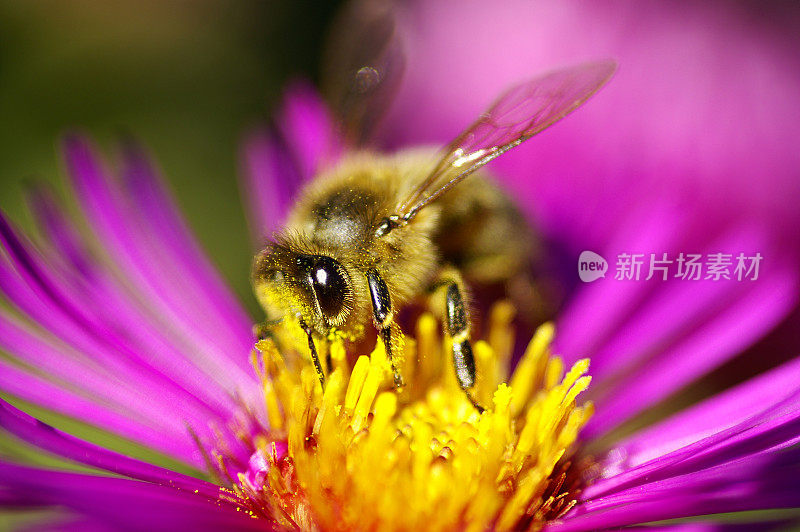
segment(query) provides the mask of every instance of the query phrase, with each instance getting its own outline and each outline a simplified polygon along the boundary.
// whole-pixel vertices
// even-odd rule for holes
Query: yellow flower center
[[[514,332],[510,324],[513,310],[508,303],[500,303],[492,310],[486,340],[475,342],[474,349],[479,377],[473,392],[487,410],[480,415],[458,387],[448,356],[448,339],[439,337],[436,319],[426,313],[417,321],[416,340],[406,339],[400,367],[407,385],[402,391],[393,389],[391,369],[380,341],[370,356],[361,355],[350,369],[343,342],[334,339],[319,346],[320,354],[333,365],[323,392],[310,362],[298,344],[298,334],[288,325],[275,338],[257,343],[257,366],[263,385],[271,433],[260,442],[270,464],[263,486],[252,486],[242,474],[236,490],[249,500],[251,506],[265,509],[284,526],[313,530],[466,530],[536,528],[572,508],[574,487],[568,471],[577,434],[592,414],[592,404],[576,405],[576,397],[589,386],[588,359],[580,360],[565,375],[562,360],[549,354],[554,330],[551,324],[540,326],[509,380],[508,371]],[[279,458],[274,442],[286,440],[289,454]]]

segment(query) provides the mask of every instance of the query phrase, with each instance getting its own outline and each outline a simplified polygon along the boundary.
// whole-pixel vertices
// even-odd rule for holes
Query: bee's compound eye
[[[344,307],[349,288],[344,271],[337,261],[329,257],[320,255],[316,256],[312,267],[309,273],[317,300],[325,317],[332,318],[340,315]]]

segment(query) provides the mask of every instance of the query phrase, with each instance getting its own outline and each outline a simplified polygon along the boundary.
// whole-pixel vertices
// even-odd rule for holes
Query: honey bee
[[[255,294],[269,317],[295,319],[307,336],[309,352],[323,387],[326,374],[316,349],[315,338],[325,338],[335,330],[357,339],[371,321],[383,341],[397,388],[404,385],[395,360],[403,334],[396,320],[399,310],[414,300],[427,297],[442,318],[443,331],[450,339],[452,361],[458,383],[477,410],[482,411],[472,392],[477,377],[471,342],[468,282],[507,282],[528,268],[532,239],[523,217],[512,201],[479,170],[489,162],[555,123],[584,103],[609,80],[617,67],[612,60],[579,65],[535,78],[509,89],[439,154],[433,166],[431,150],[415,149],[387,155],[358,150],[344,157],[336,166],[325,171],[305,188],[290,213],[285,228],[253,259],[252,278]]]

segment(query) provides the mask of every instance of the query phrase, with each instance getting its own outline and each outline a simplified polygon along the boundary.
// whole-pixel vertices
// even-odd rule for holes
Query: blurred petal
[[[793,362],[708,400],[619,444],[602,464],[601,478],[585,489],[577,506],[564,518],[563,529],[584,530],[628,525],[689,516],[750,510],[794,507],[800,503],[799,467],[800,449],[800,383],[796,380],[798,361]]]
[[[285,151],[279,144],[274,133],[261,131],[251,135],[244,145],[243,164],[244,168],[241,187],[250,223],[251,237],[256,246],[263,246],[265,238],[269,238],[273,233],[281,228],[289,209],[291,201],[302,182],[300,177]]]
[[[215,408],[210,397],[202,399],[174,381],[145,357],[151,353],[133,351],[120,333],[102,321],[101,317],[93,313],[82,293],[80,296],[76,290],[45,267],[40,257],[36,256],[31,248],[24,244],[4,217],[0,214],[0,238],[19,277],[8,271],[4,274],[7,289],[14,282],[14,292],[5,290],[14,303],[24,310],[33,298],[50,304],[50,312],[55,311],[60,318],[61,327],[54,327],[50,330],[68,329],[80,335],[78,346],[90,344],[89,352],[95,352],[107,361],[115,360],[133,379],[141,384],[149,383],[163,394],[175,393],[174,397],[181,397],[188,412],[206,415]],[[214,388],[204,390],[187,379],[186,386],[194,386],[197,393],[214,392]],[[138,322],[131,319],[126,328],[138,327]],[[175,377],[178,381],[184,375],[175,371]]]
[[[83,474],[55,472],[4,463],[0,463],[0,486],[4,486],[27,499],[38,503],[65,507],[90,517],[98,522],[123,530],[171,531],[176,530],[256,530],[273,529],[269,523],[252,518],[234,504],[222,499],[214,499],[188,491],[128,479],[100,477]]]
[[[306,82],[297,81],[286,87],[284,99],[277,120],[278,127],[286,145],[289,149],[302,180],[306,181],[315,176],[320,169],[336,160],[343,149],[342,143],[326,105],[315,88]]]
[[[757,280],[708,280],[692,281],[672,278],[644,281],[646,264],[640,281],[622,281],[609,278],[581,287],[559,317],[558,349],[569,361],[591,355],[595,382],[591,393],[599,409],[584,433],[588,438],[606,432],[740,353],[776,326],[797,304],[798,279],[791,252],[782,249],[759,224],[740,224],[727,230],[718,238],[705,234],[706,241],[696,238],[687,243],[681,231],[685,223],[680,217],[670,219],[656,211],[653,216],[632,224],[603,253],[612,261],[621,252],[641,252],[645,254],[667,252],[674,259],[682,249],[700,252],[760,253],[765,257]]]
[[[739,424],[761,412],[770,405],[787,400],[797,391],[800,372],[800,359],[796,359],[773,370],[752,379],[736,387],[716,395],[709,399],[638,433],[616,445],[624,451],[626,466],[633,467],[670,452],[689,445],[701,439]]]
[[[280,229],[289,209],[301,186],[338,158],[341,154],[343,147],[329,112],[315,89],[304,82],[296,82],[287,88],[276,122],[277,128],[267,131],[258,131],[250,135],[244,146],[242,188],[254,243],[259,246],[275,231]]]
[[[230,343],[222,344],[227,348],[249,350],[252,342],[251,319],[209,260],[208,256],[197,243],[141,147],[130,142],[125,145],[123,174],[127,192],[137,216],[141,230],[147,234],[149,244],[155,248],[150,252],[164,258],[163,267],[172,268],[176,276],[189,276],[181,288],[185,290],[187,284],[195,289],[190,290],[193,304],[198,307],[198,313],[207,314],[217,325],[214,336],[222,336]],[[219,357],[235,362],[237,366],[243,369],[242,382],[251,383],[251,369],[246,361],[235,351],[220,350]],[[217,373],[222,365],[218,365],[212,370]],[[212,360],[220,361],[215,357],[208,357]]]
[[[213,378],[216,382],[212,389],[219,387],[233,393],[252,384],[251,371],[226,365],[223,356],[214,356],[214,350],[200,341],[197,334],[183,333],[170,322],[155,314],[138,300],[125,283],[120,282],[109,268],[105,268],[87,251],[88,244],[82,241],[72,222],[67,218],[48,191],[39,189],[31,200],[31,206],[45,239],[42,252],[48,268],[66,279],[68,284],[78,287],[83,306],[93,309],[99,319],[108,321],[110,327],[125,330],[146,346],[141,350],[158,352],[166,350],[173,351],[169,358],[176,360],[189,356],[193,363],[205,369],[204,379]],[[160,250],[161,254],[176,254],[171,265],[185,264],[184,275],[196,277],[197,286],[206,286],[210,294],[217,293],[218,299],[214,304],[228,316],[230,327],[217,329],[222,335],[227,330],[232,331],[249,329],[248,319],[230,293],[225,294],[225,289],[199,250],[192,251],[193,243],[187,234],[183,244],[175,239]],[[155,221],[162,231],[169,231],[170,221],[159,219],[157,210],[142,208],[147,214],[148,223]],[[154,227],[149,233],[156,239],[160,233]],[[115,313],[108,314],[109,307],[115,309]],[[151,195],[158,199],[155,189]],[[184,253],[178,254],[179,249],[184,249]],[[66,265],[62,257],[68,258]]]
[[[437,0],[402,4],[401,31],[409,66],[383,131],[391,146],[449,141],[509,85],[556,67],[606,57],[616,58],[621,68],[610,84],[573,116],[498,161],[495,168],[548,234],[590,250],[615,232],[631,204],[670,191],[679,193],[712,217],[730,219],[747,214],[765,217],[788,231],[799,217],[791,199],[800,194],[800,156],[794,145],[800,131],[800,109],[794,102],[800,80],[796,50],[796,33],[771,31],[753,22],[756,4],[715,2],[683,8],[657,2],[615,2],[593,5],[577,2],[511,0],[489,4],[478,1]]]
[[[0,360],[0,389],[13,396],[103,429],[142,444],[195,467],[203,467],[204,463],[198,447],[190,438],[185,426],[180,425],[173,416],[172,425],[161,426],[157,417],[143,421],[138,419],[140,412],[131,412],[129,401],[127,410],[119,406],[104,404],[96,400],[86,398],[78,391],[62,382],[54,382],[44,377],[32,375]]]
[[[204,494],[209,497],[219,497],[220,487],[210,483],[127,457],[71,436],[41,422],[17,409],[5,401],[0,400],[0,427],[17,437],[44,450],[70,460],[131,478]]]
[[[223,308],[218,308],[203,292],[203,286],[188,282],[182,269],[184,264],[169,260],[170,255],[150,231],[167,231],[163,238],[170,242],[170,224],[152,225],[141,215],[141,211],[125,203],[123,195],[104,174],[88,143],[77,137],[69,137],[65,143],[65,155],[76,192],[85,213],[99,239],[125,275],[128,282],[133,283],[140,295],[147,298],[148,306],[158,311],[162,319],[169,317],[173,326],[179,327],[187,336],[202,340],[204,345],[215,347],[219,357],[226,358],[247,372],[249,368],[245,354],[249,352],[253,338],[248,324],[240,319],[236,329],[219,326],[229,321]],[[135,171],[130,174],[131,183],[144,178],[145,172]],[[164,213],[161,218],[171,218],[170,214]],[[232,315],[245,316],[240,311]]]
[[[119,378],[117,374],[102,370],[96,364],[87,364],[81,355],[66,345],[39,337],[5,313],[0,311],[0,347],[37,371],[32,374],[1,360],[0,388],[20,398],[79,419],[89,420],[97,426],[150,446],[168,454],[192,461],[198,458],[196,446],[187,440],[186,427],[175,422],[176,410],[151,398],[142,392],[142,387]],[[130,408],[133,402],[137,408]]]
[[[23,320],[0,311],[1,344],[12,355],[15,366],[3,361],[2,387],[6,392],[150,446],[195,466],[205,466],[193,436],[223,444],[245,465],[251,453],[230,430],[221,435],[216,427],[235,422],[236,430],[250,430],[242,424],[263,412],[260,394],[248,358],[253,339],[248,318],[190,236],[153,171],[136,148],[128,144],[125,167],[127,191],[124,195],[102,171],[86,141],[73,137],[66,142],[67,159],[100,247],[109,254],[104,262],[88,249],[95,243],[85,240],[47,192],[37,191],[31,202],[44,237],[38,250],[0,215],[0,238],[7,253],[0,260],[0,287],[9,301],[23,313]]]
[[[84,518],[71,517],[49,518],[45,517],[24,527],[19,527],[15,532],[60,532],[65,530],[81,532],[113,532],[114,528],[108,524]]]
[[[573,115],[533,140],[499,158],[491,167],[545,236],[570,258],[591,249],[612,262],[619,253],[717,253],[759,252],[766,257],[764,274],[756,282],[620,281],[605,278],[590,285],[570,282],[574,289],[558,319],[557,349],[570,362],[589,355],[595,379],[590,393],[598,408],[584,435],[590,438],[613,429],[736,355],[767,334],[797,306],[800,214],[795,205],[800,193],[800,156],[795,144],[800,132],[800,108],[793,103],[800,84],[795,34],[763,31],[742,4],[711,3],[684,9],[657,2],[612,2],[601,7],[578,2],[511,0],[490,5],[477,1],[436,0],[403,4],[399,7],[400,33],[407,52],[407,72],[381,134],[390,147],[451,140],[510,85],[554,68],[609,57],[619,62],[619,70],[610,83]],[[574,263],[562,265],[570,280],[575,280]],[[787,350],[798,347],[796,338]]]
[[[586,498],[596,498],[666,479],[710,469],[717,466],[737,462],[743,459],[754,460],[760,455],[771,455],[776,450],[795,445],[800,437],[800,393],[796,389],[792,396],[732,426],[629,469],[625,463],[607,465],[608,471],[614,471],[617,467],[623,470],[617,473],[606,472],[603,479],[590,486],[585,493]]]
[[[550,530],[578,531],[604,529],[683,517],[764,509],[795,508],[800,504],[800,487],[799,448],[794,448],[782,452],[726,463],[722,465],[639,486],[604,497],[581,503],[559,523],[552,524]]]

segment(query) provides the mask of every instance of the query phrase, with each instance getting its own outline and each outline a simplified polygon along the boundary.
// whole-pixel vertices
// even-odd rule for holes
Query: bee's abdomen
[[[504,282],[512,278],[521,271],[530,267],[533,256],[533,239],[532,232],[518,208],[499,187],[481,176],[473,176],[440,200],[442,211],[439,229],[434,238],[444,261],[457,267],[470,283],[487,284]]]

